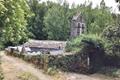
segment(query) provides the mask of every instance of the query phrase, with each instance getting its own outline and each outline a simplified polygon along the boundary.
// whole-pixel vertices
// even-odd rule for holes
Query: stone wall
[[[37,67],[41,69],[45,69],[45,70],[50,67],[56,67],[56,68],[61,70],[64,71],[73,72],[84,73],[89,72],[89,68],[90,70],[89,66],[91,66],[87,63],[89,62],[88,59],[88,55],[84,54],[80,54],[64,55],[52,55],[48,54],[34,55],[33,56],[29,55],[19,54],[15,52],[17,51],[13,51],[12,54],[10,51],[10,54],[7,50],[6,54],[7,52],[7,56],[8,55],[21,58],[26,61],[33,64]]]

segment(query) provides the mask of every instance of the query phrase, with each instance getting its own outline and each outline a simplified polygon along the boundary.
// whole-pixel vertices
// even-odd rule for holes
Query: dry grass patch
[[[17,76],[20,80],[40,80],[38,78],[29,72],[23,72],[21,73]]]
[[[58,72],[60,73],[54,75],[53,78],[53,80],[66,80],[66,76],[62,73]]]

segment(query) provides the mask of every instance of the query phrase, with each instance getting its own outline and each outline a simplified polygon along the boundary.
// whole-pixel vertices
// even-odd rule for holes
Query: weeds
[[[28,72],[24,72],[20,73],[17,77],[21,80],[39,80],[37,77],[32,74]]]

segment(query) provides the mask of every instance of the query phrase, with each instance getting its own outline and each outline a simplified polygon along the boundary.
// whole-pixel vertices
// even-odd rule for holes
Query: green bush
[[[107,39],[105,46],[106,53],[111,56],[116,56],[120,57],[120,26],[108,26],[103,32],[103,37],[105,37],[106,41]]]
[[[54,75],[58,73],[59,71],[55,66],[53,67],[49,67],[45,73],[47,73],[49,75]]]
[[[73,54],[71,55],[67,55],[63,56],[65,55],[61,56],[49,56],[48,69],[50,66],[50,70],[55,69],[55,70],[59,69],[63,71],[67,71],[70,72],[68,71],[77,72],[86,72],[87,70],[87,66],[83,67],[84,66],[80,63],[81,61],[81,55],[77,54]],[[54,70],[53,71],[54,73]]]
[[[87,46],[86,42],[87,43],[93,45],[95,46],[93,47],[97,47],[104,48],[104,45],[103,45],[105,42],[105,40],[99,36],[97,35],[90,34],[88,35],[81,35],[78,37],[67,42],[66,49],[66,51],[72,51],[77,52],[81,52],[85,46]]]
[[[104,44],[105,48],[104,46],[106,55],[105,58],[107,60],[103,61],[105,62],[105,65],[119,67],[120,65],[120,26],[112,25],[113,26],[109,26],[105,29],[104,30],[102,36],[107,40],[105,41],[106,43]]]

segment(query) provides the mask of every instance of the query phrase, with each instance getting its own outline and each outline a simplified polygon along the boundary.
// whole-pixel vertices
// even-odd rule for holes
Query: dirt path
[[[17,76],[21,73],[24,72],[28,72],[32,74],[38,78],[40,80],[52,80],[50,76],[43,74],[43,72],[33,67],[32,65],[25,62],[17,58],[9,57],[11,56],[2,55],[2,65],[1,65],[3,69],[4,77],[5,75],[5,80],[19,80]]]
[[[35,76],[40,80],[118,80],[116,79],[110,79],[110,78],[99,74],[87,75],[80,74],[70,73],[61,73],[61,74],[54,77],[49,76],[44,74],[42,71],[42,70],[37,69],[30,64],[25,62],[25,61],[22,60],[14,57],[7,56],[3,54],[2,57],[2,65],[1,65],[3,69],[3,71],[5,78],[4,80],[22,80],[18,78],[19,73],[24,72],[28,72],[34,75]]]
[[[73,73],[69,73],[65,74],[67,76],[67,80],[120,80],[118,79],[112,79],[109,77],[105,76],[101,74],[96,74],[90,75],[86,75]]]

